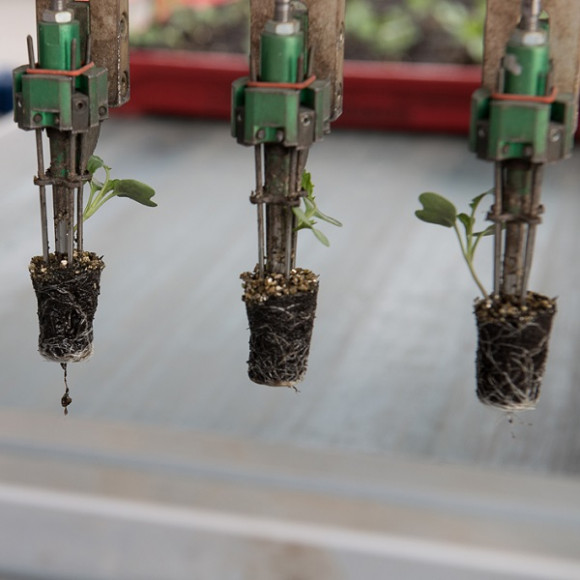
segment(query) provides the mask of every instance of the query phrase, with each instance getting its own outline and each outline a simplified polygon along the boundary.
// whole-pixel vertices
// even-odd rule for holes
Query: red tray
[[[471,93],[480,85],[481,72],[479,66],[467,66],[346,61],[344,68],[344,113],[333,126],[364,129],[466,133],[469,127]],[[193,53],[174,51],[134,50],[131,55],[131,101],[119,111],[128,114],[168,114],[220,119],[230,119],[230,88],[233,80],[248,74],[248,62],[245,56],[217,53]]]

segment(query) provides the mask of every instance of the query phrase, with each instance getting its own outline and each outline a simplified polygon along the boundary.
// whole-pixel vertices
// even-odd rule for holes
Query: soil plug
[[[243,297],[246,307],[250,330],[250,351],[248,363],[248,376],[252,381],[262,385],[293,387],[305,377],[317,302],[318,278],[312,271],[298,268],[292,269],[288,278],[278,273],[260,279],[257,266],[253,273],[246,272],[242,276],[244,293]]]

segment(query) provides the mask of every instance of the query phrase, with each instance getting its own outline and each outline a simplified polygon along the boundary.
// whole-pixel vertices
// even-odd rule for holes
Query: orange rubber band
[[[28,68],[25,72],[32,74],[38,74],[60,76],[64,76],[75,77],[79,76],[88,70],[95,66],[94,62],[91,62],[78,69],[69,71],[67,70],[42,69],[40,68]]]
[[[291,89],[300,90],[306,88],[312,84],[316,80],[316,76],[312,74],[312,76],[300,83],[289,83],[269,82],[253,81],[249,81],[246,86],[253,88],[272,88]]]
[[[537,96],[517,94],[501,93],[492,93],[492,99],[514,101],[532,102],[550,104],[554,102],[558,93],[557,89],[558,88],[554,87],[550,95],[542,96]]]

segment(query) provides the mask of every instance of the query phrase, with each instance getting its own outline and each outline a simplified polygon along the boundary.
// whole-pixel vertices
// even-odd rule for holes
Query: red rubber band
[[[256,88],[272,88],[291,89],[300,90],[306,88],[312,84],[316,80],[316,76],[312,74],[312,76],[300,83],[287,83],[271,82],[253,81],[249,81],[246,85],[247,87]]]
[[[542,96],[537,96],[517,94],[503,93],[492,93],[492,99],[514,101],[532,102],[550,104],[554,102],[556,98],[558,92],[556,87],[554,87],[550,95]]]
[[[94,62],[91,62],[78,69],[69,71],[67,70],[42,69],[40,68],[29,68],[25,71],[30,74],[39,74],[59,76],[66,76],[75,77],[79,76],[88,70],[95,66]]]

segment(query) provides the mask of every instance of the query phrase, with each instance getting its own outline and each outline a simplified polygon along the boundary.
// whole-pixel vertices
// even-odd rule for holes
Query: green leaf
[[[439,194],[431,192],[424,192],[419,197],[419,202],[423,205],[423,209],[417,210],[415,213],[416,217],[425,222],[452,228],[457,218],[457,211],[454,205],[448,200]]]
[[[486,229],[479,232],[477,232],[472,235],[475,237],[484,237],[489,236],[494,234],[495,230],[495,225],[491,225],[486,228]]]
[[[146,206],[153,207],[158,205],[150,199],[155,195],[155,190],[148,185],[139,181],[130,179],[113,180],[115,194],[119,197],[127,197]]]
[[[480,194],[472,199],[469,205],[469,206],[472,210],[472,215],[474,214],[482,199],[491,192],[487,191],[481,194]]]
[[[87,171],[93,175],[98,169],[102,168],[110,169],[99,156],[94,155],[89,158],[87,165]]]
[[[464,213],[461,213],[456,216],[460,220],[464,227],[466,232],[467,233],[471,232],[472,229],[475,221],[473,218]]]
[[[304,212],[300,207],[293,207],[292,210],[298,221],[298,223],[295,229],[297,230],[305,228],[312,228],[313,222]]]
[[[313,215],[318,218],[326,222],[336,226],[338,227],[342,227],[342,223],[338,220],[327,215],[320,211],[321,210],[316,209]]]
[[[303,200],[305,208],[306,212],[305,210],[306,215],[310,218],[316,214],[317,208],[315,203],[313,199],[304,196]]]
[[[317,229],[312,227],[311,229],[318,240],[323,244],[328,247],[330,244],[328,239],[321,231]]]
[[[302,175],[301,184],[301,188],[306,191],[309,197],[312,196],[314,190],[314,186],[311,178],[311,174],[309,173],[310,172],[304,171]]]

